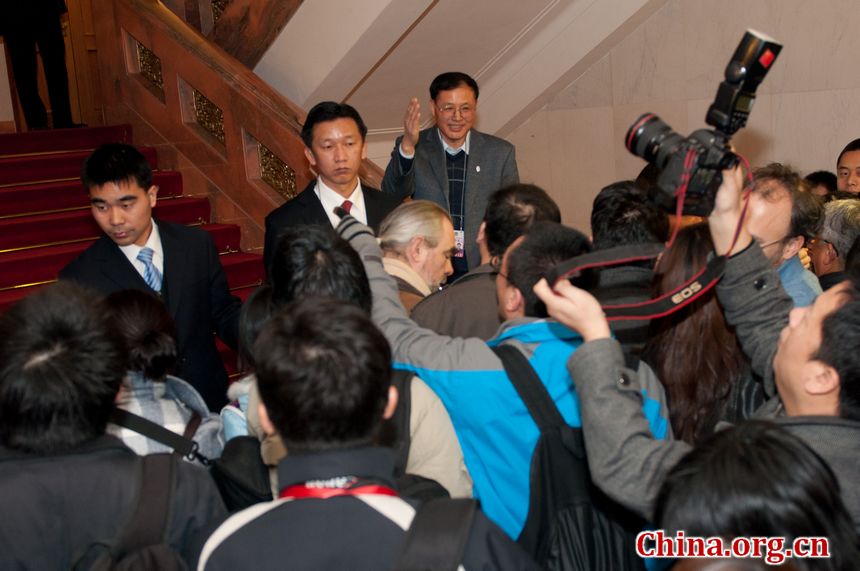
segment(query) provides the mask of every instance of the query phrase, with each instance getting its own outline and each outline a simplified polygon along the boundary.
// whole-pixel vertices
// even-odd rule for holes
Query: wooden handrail
[[[107,124],[128,123],[133,124],[135,144],[156,146],[160,167],[180,170],[189,193],[210,195],[215,220],[242,225],[243,248],[259,248],[263,241],[263,220],[266,214],[287,198],[262,180],[257,143],[261,144],[294,171],[296,191],[301,191],[314,176],[306,160],[300,132],[305,112],[273,89],[249,69],[190,27],[157,0],[112,0],[99,4],[100,10],[94,14],[105,120]],[[378,188],[383,170],[366,160],[361,173],[364,182]],[[149,79],[157,74],[145,71],[154,58],[149,57],[141,70],[138,44],[145,48],[141,53],[154,55],[160,68],[161,86]],[[199,121],[195,113],[197,104],[212,116],[222,115],[220,135],[209,123]]]

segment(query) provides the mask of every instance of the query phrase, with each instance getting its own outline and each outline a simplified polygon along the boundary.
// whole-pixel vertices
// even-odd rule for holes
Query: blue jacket
[[[449,338],[420,327],[409,319],[399,300],[396,284],[384,271],[377,243],[363,225],[343,223],[338,230],[362,256],[373,294],[373,318],[391,343],[396,367],[412,370],[437,393],[448,411],[460,442],[466,464],[473,480],[473,490],[485,513],[513,538],[519,537],[528,513],[530,463],[540,433],[506,374],[502,364],[489,346],[505,343],[513,344],[524,353],[545,385],[564,418],[574,427],[581,426],[578,398],[566,365],[568,359],[582,342],[578,334],[550,319],[520,318],[503,323],[497,336],[487,342],[477,338]],[[643,411],[656,438],[666,438],[669,427],[662,388],[652,373],[643,384]]]

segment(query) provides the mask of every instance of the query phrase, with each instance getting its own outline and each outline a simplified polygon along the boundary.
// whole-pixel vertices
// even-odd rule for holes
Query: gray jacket
[[[570,375],[577,379],[577,390],[581,400],[583,431],[593,481],[611,497],[650,520],[657,495],[668,471],[693,448],[682,441],[667,442],[654,439],[641,412],[641,384],[635,373],[625,368],[621,347],[616,340],[603,339],[584,344],[568,361]],[[724,277],[717,287],[717,294],[730,324],[736,326],[737,336],[752,362],[753,370],[764,379],[770,394],[776,394],[772,364],[780,332],[787,322],[792,303],[782,288],[776,272],[770,267],[758,246],[754,245],[728,260]],[[855,484],[860,469],[860,423],[833,417],[785,417],[777,394],[762,407],[757,416],[771,418],[802,439],[829,463],[839,479],[846,504],[856,523],[860,523],[860,493]]]
[[[465,231],[465,248],[470,270],[480,265],[480,252],[476,242],[479,227],[483,219],[490,194],[500,188],[519,182],[514,146],[499,138],[471,129],[464,199]],[[431,200],[449,211],[449,192],[445,151],[435,126],[421,131],[410,170],[404,171],[400,161],[399,149],[402,136],[397,139],[381,185],[381,191],[403,198],[410,196],[414,199]]]

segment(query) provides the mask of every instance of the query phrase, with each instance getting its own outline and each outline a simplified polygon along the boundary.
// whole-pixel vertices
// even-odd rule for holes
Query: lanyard
[[[280,491],[279,498],[284,499],[301,499],[312,498],[325,499],[340,496],[353,496],[371,494],[394,496],[398,495],[396,491],[389,487],[381,485],[364,485],[352,488],[310,487],[304,484],[285,487]]]

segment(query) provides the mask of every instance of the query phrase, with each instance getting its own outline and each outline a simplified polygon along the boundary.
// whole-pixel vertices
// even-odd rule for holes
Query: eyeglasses
[[[437,110],[442,114],[448,116],[456,116],[458,112],[462,118],[472,117],[475,109],[470,105],[464,105],[458,106],[447,104],[441,107],[436,105]]]
[[[784,242],[787,238],[778,238],[780,239],[773,240],[768,242],[760,243],[760,248],[763,250],[768,247],[777,244]]]

